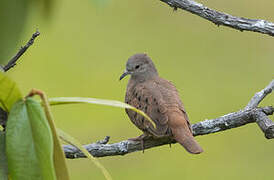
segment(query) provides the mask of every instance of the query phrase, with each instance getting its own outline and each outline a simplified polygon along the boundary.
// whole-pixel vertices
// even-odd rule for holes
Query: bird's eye
[[[136,64],[135,69],[137,69],[141,66],[137,65]]]

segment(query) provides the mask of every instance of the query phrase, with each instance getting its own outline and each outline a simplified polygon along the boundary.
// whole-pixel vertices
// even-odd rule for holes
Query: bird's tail
[[[188,122],[188,117],[186,116],[184,116],[180,113],[172,112],[174,113],[169,113],[169,126],[171,129],[174,139],[179,143],[190,153],[195,154],[199,154],[203,152],[203,150],[201,147],[194,138]]]
[[[172,128],[172,132],[175,140],[179,143],[190,153],[195,154],[199,154],[203,152],[203,149],[201,147],[194,138],[190,130],[185,128],[179,127],[174,127],[176,128]]]

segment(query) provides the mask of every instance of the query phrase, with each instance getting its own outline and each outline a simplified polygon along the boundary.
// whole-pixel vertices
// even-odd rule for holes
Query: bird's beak
[[[130,74],[130,71],[129,73],[126,69],[123,74],[120,76],[119,80],[121,80],[126,76]]]

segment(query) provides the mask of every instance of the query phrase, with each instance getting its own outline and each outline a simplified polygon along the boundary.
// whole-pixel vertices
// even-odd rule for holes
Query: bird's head
[[[126,64],[126,68],[124,72],[120,77],[120,80],[122,80],[125,76],[130,75],[135,79],[138,80],[146,80],[158,74],[153,62],[152,61],[147,55],[148,54],[141,53],[140,54],[136,54],[130,57],[127,62]]]

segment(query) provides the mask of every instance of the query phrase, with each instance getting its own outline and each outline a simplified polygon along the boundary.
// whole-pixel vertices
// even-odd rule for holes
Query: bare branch
[[[197,15],[212,22],[217,25],[221,25],[229,27],[242,31],[250,31],[257,32],[270,35],[270,36],[274,36],[274,23],[265,20],[255,19],[251,19],[233,16],[228,14],[211,9],[201,4],[191,0],[159,0],[167,4],[172,7],[176,10],[178,8],[185,10],[189,12]]]
[[[26,51],[34,42],[35,38],[39,36],[40,34],[41,33],[37,30],[32,36],[30,40],[29,40],[25,46],[21,47],[21,48],[17,53],[8,63],[8,64],[1,68],[6,72],[10,69],[15,66],[17,61]]]
[[[267,116],[264,112],[258,111],[254,113],[254,119],[256,119],[256,122],[264,133],[266,138],[269,139],[270,139],[274,138],[274,124]]]
[[[248,104],[253,104],[242,110],[236,112],[230,113],[215,119],[208,120],[202,121],[198,123],[192,125],[193,133],[194,136],[205,135],[243,126],[247,124],[256,122],[264,133],[266,138],[269,139],[274,138],[274,123],[266,116],[274,114],[274,108],[271,106],[261,108],[257,108],[257,106],[265,96],[273,91],[268,90],[273,88],[273,80],[268,86],[261,91],[256,94]],[[127,140],[112,144],[105,144],[109,141],[109,137],[106,137],[105,140],[83,146],[95,157],[99,157],[120,155],[124,155],[133,152],[142,150],[142,145],[138,142]],[[166,138],[155,139],[151,138],[144,141],[144,148],[147,149],[167,144],[176,143],[175,141],[170,138],[166,137]],[[66,157],[71,159],[80,158],[84,158],[85,156],[82,152],[75,147],[70,145],[64,145],[63,147]]]
[[[106,136],[103,140],[100,140],[95,143],[99,144],[107,144],[109,142],[110,136]]]
[[[206,120],[192,125],[193,131],[194,136],[203,135],[209,134],[222,131],[233,128],[239,127],[247,124],[256,122],[256,120],[254,116],[257,112],[267,113],[267,115],[272,115],[274,111],[274,109],[271,105],[267,107],[261,108],[256,108],[249,110],[241,110],[237,112],[230,113],[228,114],[215,119],[210,120]]]
[[[259,92],[257,92],[249,102],[247,106],[246,105],[245,109],[251,109],[257,107],[259,104],[264,98],[264,97],[272,92],[274,88],[274,80],[272,80],[268,86]]]
[[[256,122],[254,115],[261,112],[265,113],[268,115],[272,115],[274,111],[273,107],[269,106],[269,107],[260,108],[256,108],[251,110],[245,110],[232,113],[226,115],[215,119],[210,120],[206,120],[192,125],[194,136],[203,135],[224,131],[228,129],[239,127],[247,124]],[[101,157],[110,156],[123,155],[134,152],[138,151],[142,151],[142,145],[138,142],[127,140],[125,140],[120,142],[111,144],[92,143],[84,146],[94,157]],[[169,138],[163,138],[159,139],[150,139],[146,140],[144,144],[144,148],[147,149],[168,144],[175,143],[175,141]],[[80,158],[85,158],[85,155],[79,150],[75,147],[70,145],[64,145],[63,147],[66,157],[71,159]]]

